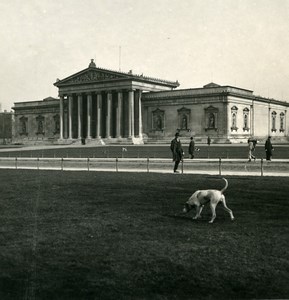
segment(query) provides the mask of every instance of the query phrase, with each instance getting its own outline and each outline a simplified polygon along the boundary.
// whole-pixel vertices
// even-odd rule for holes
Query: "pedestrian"
[[[193,159],[194,157],[195,145],[194,138],[192,137],[190,138],[191,142],[190,140],[188,151],[190,156],[190,159]]]
[[[271,136],[268,136],[268,137],[265,143],[265,144],[266,160],[269,161],[271,161],[272,153],[274,149],[274,148],[271,142]]]
[[[250,138],[248,140],[248,161],[251,162],[251,159],[254,159],[255,162],[256,158],[253,154],[253,153],[255,150],[256,143],[254,139]]]
[[[179,133],[178,132],[175,134],[175,138],[171,141],[171,146],[170,148],[172,152],[174,164],[174,170],[173,168],[174,173],[180,173],[177,171],[179,164],[183,158],[184,153],[182,147],[181,142],[179,137]]]
[[[211,143],[211,139],[209,135],[207,138],[207,143],[209,147]]]

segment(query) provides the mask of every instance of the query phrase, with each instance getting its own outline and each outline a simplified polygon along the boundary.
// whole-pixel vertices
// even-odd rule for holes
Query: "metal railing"
[[[5,169],[29,169],[42,170],[83,171],[104,171],[127,172],[153,172],[172,173],[173,167],[172,159],[149,158],[88,158],[64,158],[24,157],[0,157],[0,168]],[[247,175],[262,176],[266,175],[279,176],[289,176],[289,159],[277,159],[273,161],[266,161],[262,159],[252,162],[242,159],[231,159],[213,158],[211,159],[187,159],[182,161],[179,166],[179,170],[181,174],[195,174],[232,175]]]

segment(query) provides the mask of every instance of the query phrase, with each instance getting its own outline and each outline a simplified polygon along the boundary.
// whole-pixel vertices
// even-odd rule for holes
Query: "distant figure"
[[[192,137],[189,139],[191,140],[189,144],[189,148],[188,150],[190,157],[190,159],[193,159],[194,157],[195,145],[194,138]]]
[[[207,143],[209,147],[211,143],[211,139],[209,135],[207,138]]]
[[[271,161],[272,153],[274,149],[272,144],[271,141],[271,136],[268,136],[268,137],[265,143],[265,144],[266,160],[269,161]]]
[[[173,157],[173,161],[175,162],[173,171],[175,172],[173,173],[179,173],[177,170],[180,162],[183,158],[183,154],[184,154],[180,140],[178,131],[175,135],[175,138],[171,141],[171,145],[170,148],[172,152]]]
[[[253,153],[255,150],[256,142],[255,142],[256,140],[251,139],[253,138],[249,138],[248,141],[248,161],[251,162],[251,158],[252,159],[256,160],[256,158],[253,154]]]

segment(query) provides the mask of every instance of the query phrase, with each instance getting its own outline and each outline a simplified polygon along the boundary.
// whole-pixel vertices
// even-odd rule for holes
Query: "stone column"
[[[60,99],[60,139],[63,139],[63,127],[64,129],[63,122],[63,111],[64,113],[63,106],[64,98],[61,94]]]
[[[97,121],[96,134],[96,138],[101,138],[101,113],[102,101],[102,97],[101,93],[98,93],[97,96]]]
[[[71,139],[73,138],[72,133],[72,120],[73,104],[73,97],[74,96],[70,95],[68,97],[68,124],[69,122],[68,130],[69,130],[68,134],[68,138]]]
[[[107,106],[106,123],[106,138],[110,138],[111,136],[111,115],[112,99],[112,94],[113,93],[109,92],[107,94]]]
[[[123,114],[122,110],[123,98],[123,94],[120,90],[118,93],[118,99],[116,115],[116,136],[117,138],[121,138],[121,128],[122,112]]]
[[[138,125],[139,137],[140,138],[142,139],[143,138],[143,134],[141,133],[143,133],[142,122],[142,113],[141,98],[142,92],[140,89],[138,95],[138,99],[139,115],[139,121]]]
[[[272,135],[271,134],[271,108],[269,103],[268,114],[268,136]]]
[[[250,106],[250,131],[248,132],[252,133],[250,134],[254,136],[255,132],[254,134],[254,107],[252,103]]]
[[[91,128],[92,112],[92,96],[93,95],[89,94],[87,96],[87,138],[90,139],[91,139]]]
[[[82,137],[82,115],[83,111],[82,106],[83,101],[82,96],[80,93],[78,96],[78,139],[81,139]]]
[[[135,91],[131,90],[128,95],[129,103],[128,102],[129,108],[129,118],[128,122],[129,132],[128,137],[130,138],[134,137],[134,92]]]

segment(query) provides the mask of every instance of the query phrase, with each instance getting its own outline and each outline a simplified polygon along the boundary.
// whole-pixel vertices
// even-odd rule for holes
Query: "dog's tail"
[[[228,182],[225,178],[221,178],[225,181],[225,186],[221,191],[222,195],[224,193],[228,186]]]

